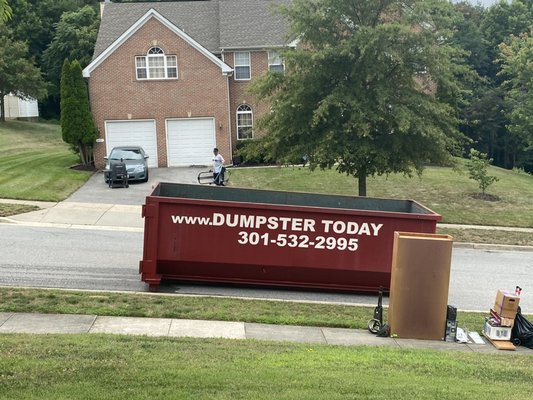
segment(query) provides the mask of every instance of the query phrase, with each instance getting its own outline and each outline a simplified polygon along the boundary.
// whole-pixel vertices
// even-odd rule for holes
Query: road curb
[[[533,252],[533,246],[506,245],[494,244],[471,243],[463,242],[455,242],[453,246],[456,248],[471,249],[491,251],[516,251]]]

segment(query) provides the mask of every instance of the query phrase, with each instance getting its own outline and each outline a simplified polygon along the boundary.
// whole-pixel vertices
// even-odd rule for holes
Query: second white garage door
[[[212,151],[215,146],[215,127],[213,118],[201,118],[197,119],[177,119],[167,120],[167,143],[168,165],[172,167],[179,166],[204,165],[210,165],[213,155]]]

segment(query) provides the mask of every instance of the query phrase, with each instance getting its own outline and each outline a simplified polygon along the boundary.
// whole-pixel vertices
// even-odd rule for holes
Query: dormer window
[[[146,56],[136,56],[136,74],[138,80],[157,79],[178,79],[177,63],[177,59],[175,55],[165,55],[164,51],[159,47],[151,47],[148,51]]]

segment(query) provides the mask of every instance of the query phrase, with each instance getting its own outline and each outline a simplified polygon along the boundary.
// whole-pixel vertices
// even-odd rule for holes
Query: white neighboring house
[[[9,94],[4,97],[5,117],[7,119],[24,119],[28,120],[35,119],[39,117],[38,103],[36,99],[25,100],[11,94]],[[0,114],[1,116],[1,109]]]

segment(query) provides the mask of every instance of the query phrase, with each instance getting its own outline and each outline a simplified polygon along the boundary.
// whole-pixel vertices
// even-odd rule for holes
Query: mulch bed
[[[485,193],[472,193],[470,196],[475,199],[486,201],[494,202],[502,200],[501,199],[501,198],[495,195],[493,195]]]
[[[94,164],[78,164],[70,167],[70,169],[72,169],[82,171],[89,171],[93,172],[96,171]]]

